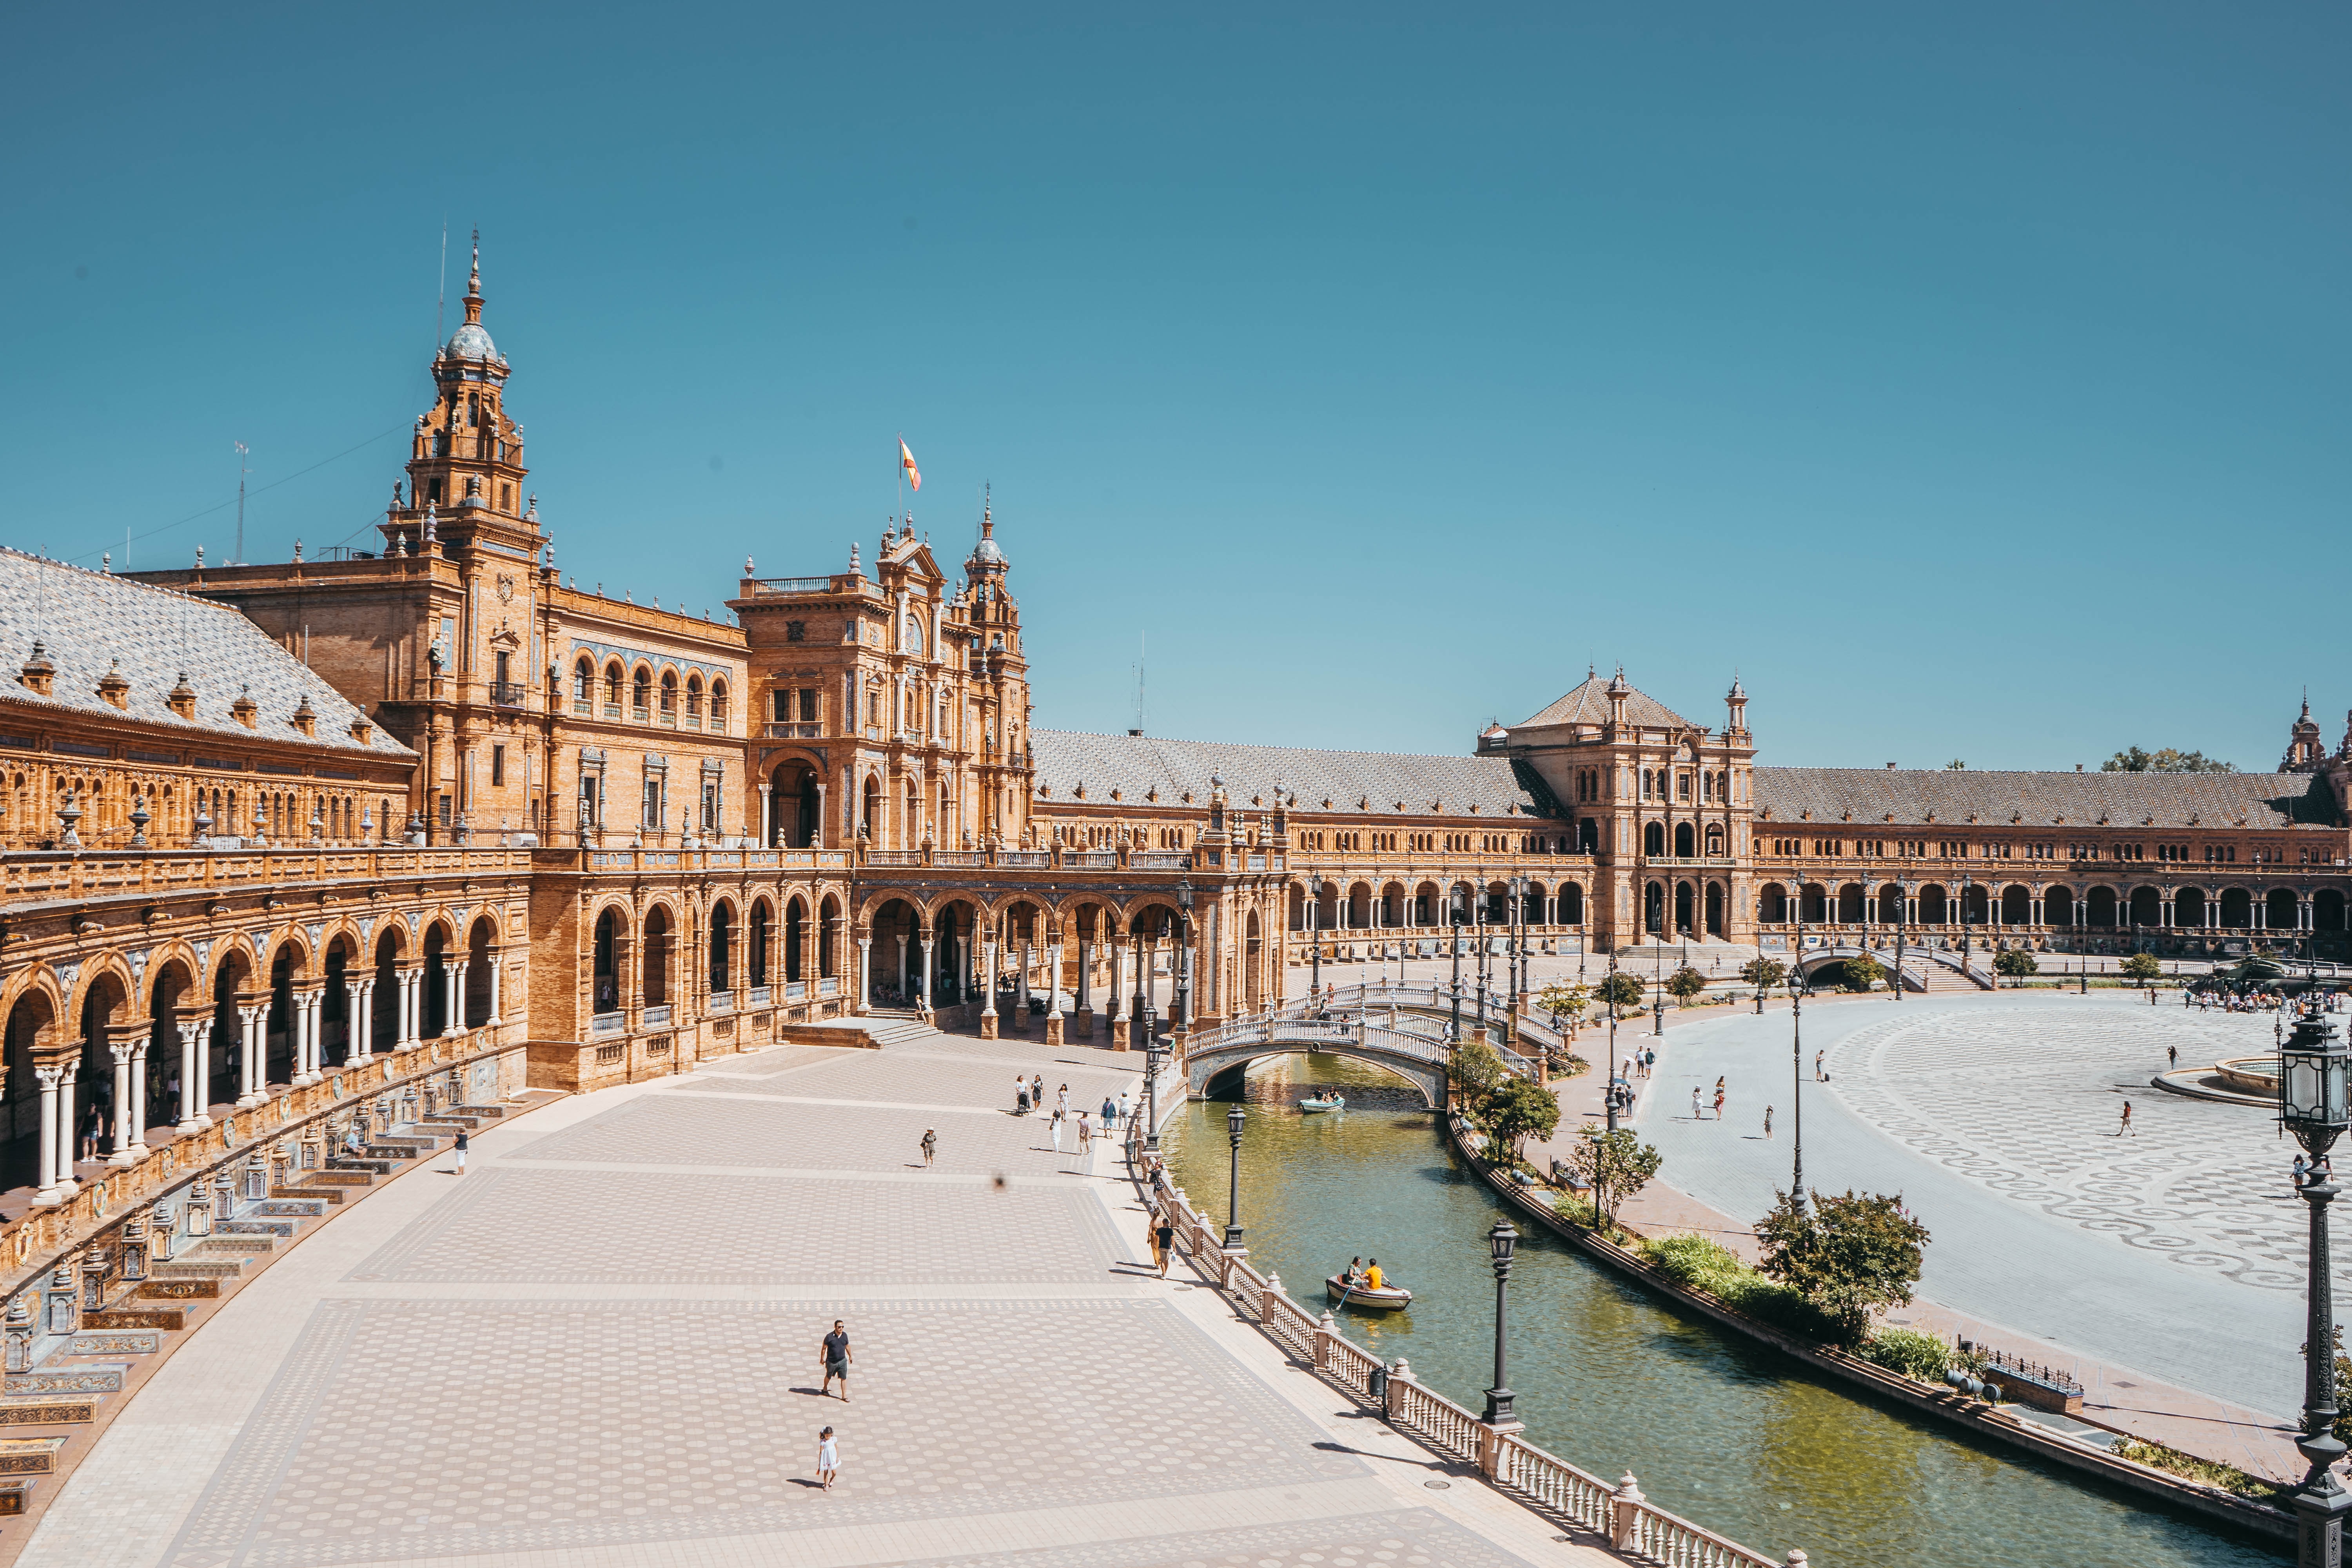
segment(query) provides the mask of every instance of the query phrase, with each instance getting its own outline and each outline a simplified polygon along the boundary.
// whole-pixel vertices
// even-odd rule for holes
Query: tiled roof
[[[1754,772],[1755,804],[1775,823],[1798,822],[1809,811],[1813,824],[1852,822],[1902,826],[1926,823],[1931,811],[1937,826],[1969,822],[2006,825],[2017,815],[2022,826],[2076,827],[2151,826],[2158,828],[2235,826],[2242,815],[2247,827],[2329,827],[2336,825],[2332,795],[2314,775],[2270,773],[2042,773],[1965,770],[1917,771],[1759,766]]]
[[[413,760],[415,753],[372,723],[367,743],[353,741],[349,726],[363,715],[331,687],[230,606],[0,548],[0,701],[128,720],[193,734],[208,732],[394,761]],[[45,698],[16,682],[17,670],[29,659],[37,637],[56,670],[51,696]],[[129,682],[126,710],[116,710],[97,689],[111,666]],[[194,718],[183,719],[172,711],[166,699],[184,673],[195,694]],[[306,694],[316,717],[316,734],[306,738],[289,721]],[[242,691],[257,706],[256,729],[249,730],[230,712]]]
[[[1610,717],[1609,684],[1594,675],[1514,729],[1582,723],[1605,723]],[[1638,689],[1629,688],[1624,707],[1628,723],[1641,726],[1687,729],[1702,729]]]
[[[1055,803],[1067,802],[1083,784],[1088,804],[1106,805],[1113,787],[1121,790],[1122,804],[1143,805],[1147,792],[1156,787],[1161,805],[1179,805],[1189,790],[1195,806],[1206,807],[1212,774],[1222,775],[1231,801],[1244,808],[1261,796],[1270,808],[1277,782],[1289,789],[1300,812],[1345,811],[1396,812],[1401,801],[1406,814],[1459,816],[1498,817],[1536,813],[1538,798],[1523,785],[1508,758],[1457,757],[1312,750],[1038,730],[1031,733],[1036,778]]]

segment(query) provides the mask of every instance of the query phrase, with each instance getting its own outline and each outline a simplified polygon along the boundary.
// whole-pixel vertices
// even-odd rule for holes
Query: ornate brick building
[[[49,1210],[74,1205],[73,1146],[95,1107],[100,1162],[133,1176],[208,1125],[298,1096],[330,1107],[375,1058],[498,1060],[500,1074],[576,1087],[685,1067],[850,1011],[887,1005],[1123,1045],[1145,1005],[1204,1023],[1264,1005],[1307,960],[1440,954],[1463,939],[1562,957],[1664,943],[1826,953],[1837,943],[2216,952],[2254,944],[2343,952],[2352,735],[2331,753],[2305,710],[2278,773],[2221,776],[1764,767],[1738,683],[1709,726],[1596,670],[1522,723],[1490,726],[1458,757],[1303,750],[1034,728],[1014,574],[991,511],[968,558],[946,563],[899,518],[866,558],[800,577],[740,574],[722,620],[563,574],[532,496],[505,360],[488,334],[478,263],[376,549],[343,559],[193,566],[131,580],[0,555],[0,625],[17,679],[0,688],[5,1155]]]

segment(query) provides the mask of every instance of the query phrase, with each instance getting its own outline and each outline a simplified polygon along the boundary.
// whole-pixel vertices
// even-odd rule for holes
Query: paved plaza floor
[[[955,1564],[1010,1568],[1236,1564],[1484,1568],[1609,1560],[1391,1432],[1293,1364],[1208,1289],[1144,1270],[1143,1218],[1108,1141],[1085,1156],[1051,1149],[1042,1120],[1007,1115],[1015,1067],[1070,1084],[1074,1106],[1135,1087],[1134,1058],[1095,1048],[934,1037],[882,1052],[791,1047],[554,1105],[478,1135],[462,1181],[446,1154],[390,1183],[273,1264],[194,1334],[106,1431],[37,1524],[20,1561],[29,1568],[562,1564]],[[854,1336],[853,1404],[820,1395],[819,1340],[836,1317]],[[829,1494],[813,1481],[818,1428],[838,1428],[842,1475]],[[927,1125],[940,1133],[938,1163],[923,1167],[917,1142]]]
[[[1659,1179],[1730,1215],[1759,1218],[1790,1181],[1796,1091],[1802,1088],[1804,1178],[1813,1190],[1898,1192],[1932,1232],[1920,1293],[2021,1337],[2009,1348],[2034,1354],[2037,1341],[2284,1417],[2300,1406],[2305,1208],[2289,1184],[2294,1150],[2265,1109],[2182,1098],[2150,1087],[2175,1046],[2182,1067],[2273,1048],[2272,1016],[2198,1012],[2129,993],[2086,996],[2032,993],[1846,1001],[1805,1011],[1801,1061],[1792,1065],[1790,1014],[1734,1012],[1671,1027],[1637,1113],[1638,1128],[1665,1156]],[[1724,1120],[1691,1115],[1692,1089],[1710,1102],[1719,1075],[1729,1093]],[[2338,1295],[2352,1286],[2352,1253],[2339,1248]],[[1620,1030],[1621,1052],[1658,1041]],[[2132,1133],[2119,1136],[2124,1101],[2132,1106]],[[1817,1052],[1830,1081],[1812,1079]]]

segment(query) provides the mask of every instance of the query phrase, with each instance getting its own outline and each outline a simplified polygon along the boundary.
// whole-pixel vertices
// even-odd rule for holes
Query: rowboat
[[[1300,1100],[1299,1108],[1302,1112],[1310,1114],[1343,1109],[1346,1103],[1343,1097],[1335,1094],[1328,1098],[1309,1098]]]
[[[1327,1293],[1332,1301],[1371,1311],[1391,1311],[1409,1306],[1412,1299],[1411,1290],[1391,1286],[1374,1289],[1359,1284],[1351,1288],[1341,1276],[1327,1278]]]

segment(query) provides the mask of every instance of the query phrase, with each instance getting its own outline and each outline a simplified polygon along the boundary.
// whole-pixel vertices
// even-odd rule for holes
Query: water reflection
[[[1647,1494],[1671,1509],[1777,1556],[1802,1545],[1815,1564],[1930,1563],[2004,1568],[2272,1564],[2280,1558],[1911,1417],[1863,1402],[1762,1348],[1680,1313],[1542,1234],[1523,1240],[1512,1276],[1513,1385],[1532,1440],[1610,1480],[1632,1468]],[[1326,1278],[1360,1252],[1416,1295],[1403,1312],[1339,1312],[1347,1335],[1388,1360],[1408,1357],[1418,1377],[1475,1410],[1491,1376],[1493,1281],[1485,1235],[1498,1208],[1445,1149],[1417,1090],[1380,1070],[1332,1057],[1295,1057],[1249,1077],[1244,1096],[1253,1106],[1242,1158],[1242,1214],[1254,1264],[1277,1270],[1291,1296],[1321,1309]],[[1171,1170],[1195,1205],[1222,1217],[1227,1198],[1224,1106],[1196,1103],[1171,1125],[1165,1142]],[[1333,1087],[1348,1098],[1347,1110],[1301,1116],[1297,1099]]]

